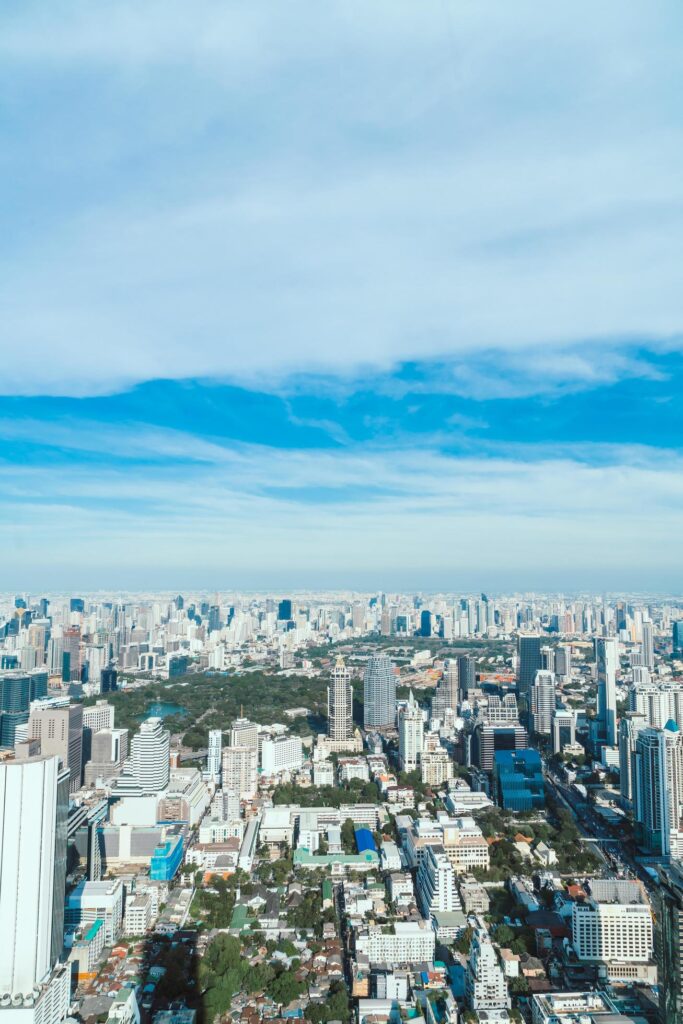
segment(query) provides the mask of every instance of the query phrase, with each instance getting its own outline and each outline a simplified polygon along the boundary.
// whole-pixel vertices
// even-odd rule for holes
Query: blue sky
[[[543,2],[343,3],[15,3],[0,11],[0,93],[3,229],[0,235],[0,499],[1,589],[72,587],[286,587],[679,589],[683,562],[683,344],[682,7],[678,4],[576,3],[550,10]]]

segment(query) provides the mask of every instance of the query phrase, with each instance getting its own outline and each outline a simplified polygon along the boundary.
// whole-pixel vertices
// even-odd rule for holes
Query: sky
[[[281,2],[5,0],[0,10],[0,590],[200,587],[251,588],[683,590],[683,8],[680,3],[474,0]]]

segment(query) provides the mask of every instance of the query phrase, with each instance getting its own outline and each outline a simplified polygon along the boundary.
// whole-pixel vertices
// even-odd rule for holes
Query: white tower
[[[338,741],[345,741],[353,738],[353,720],[352,716],[353,704],[353,693],[350,681],[349,671],[345,665],[344,659],[340,656],[336,661],[331,683],[327,690],[328,702],[328,733],[331,740]]]
[[[170,766],[170,733],[163,728],[162,720],[158,718],[151,718],[141,724],[140,731],[132,738],[129,770],[144,793],[156,793],[167,788],[169,780]]]
[[[422,711],[411,690],[407,704],[400,709],[398,717],[399,735],[399,757],[402,769],[406,771],[412,771],[417,768],[423,748],[424,723]]]
[[[216,782],[220,779],[221,771],[222,737],[222,730],[209,730],[208,739],[207,766],[207,775]]]

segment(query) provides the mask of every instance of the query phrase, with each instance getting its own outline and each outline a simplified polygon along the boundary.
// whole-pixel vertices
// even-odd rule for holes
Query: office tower
[[[673,622],[672,627],[673,653],[676,655],[683,654],[683,619],[678,620]]]
[[[528,746],[528,735],[526,730],[520,723],[508,723],[503,725],[485,724],[477,725],[472,735],[471,750],[472,763],[483,770],[489,772],[493,770],[495,752],[507,750],[525,750]]]
[[[77,613],[84,613],[84,600],[79,598],[72,598],[70,601],[70,611]]]
[[[131,744],[131,752],[128,765],[128,772],[132,775],[144,794],[152,794],[168,788],[170,765],[170,732],[164,728],[161,718],[150,718],[141,724],[139,731],[133,738]]]
[[[516,697],[513,693],[507,693],[502,697],[497,694],[491,694],[488,698],[488,703],[485,712],[484,719],[488,724],[519,723],[518,709]],[[478,702],[476,707],[479,708]]]
[[[351,611],[351,624],[354,629],[362,630],[365,622],[365,609],[363,605],[357,602],[353,604]]]
[[[442,845],[426,845],[419,863],[416,880],[416,889],[418,904],[424,918],[437,914],[461,912],[462,906],[456,882],[456,878],[453,866]]]
[[[666,867],[658,867],[659,884],[655,893],[656,954],[658,971],[660,1021],[664,1024],[683,1024],[683,870],[679,862],[673,861]]]
[[[518,680],[519,684],[518,688],[520,696],[526,700],[528,709],[529,693],[537,672],[542,669],[541,656],[541,640],[539,636],[520,634],[518,638],[519,671]]]
[[[647,727],[648,723],[644,715],[637,712],[627,712],[620,720],[618,741],[619,751],[620,779],[620,793],[625,800],[631,802],[633,798],[634,781],[633,777],[634,763],[633,759],[636,749],[637,738],[641,730]]]
[[[420,636],[425,637],[432,637],[432,616],[430,610],[425,610],[421,612],[420,619]]]
[[[543,646],[541,649],[541,670],[553,673],[555,672],[555,649],[550,646]]]
[[[251,746],[230,746],[223,749],[222,756],[222,786],[224,790],[231,790],[239,794],[240,799],[250,799],[256,795],[258,780],[258,749]]]
[[[0,674],[0,747],[14,747],[16,732],[18,726],[28,722],[31,693],[31,678],[27,673],[9,672]]]
[[[545,807],[545,790],[541,757],[537,750],[503,750],[496,752],[494,760],[494,780],[496,796],[503,809],[518,812],[534,810]]]
[[[657,728],[662,728],[671,718],[681,727],[683,723],[683,687],[680,683],[672,682],[650,682],[648,683],[634,683],[629,690],[629,710],[640,713],[645,716],[647,724]]]
[[[553,753],[561,753],[564,747],[570,745],[574,745],[576,741],[576,712],[571,709],[561,708],[555,710],[552,720]]]
[[[617,878],[603,879],[590,879],[585,886],[589,895],[587,900],[574,903],[572,909],[572,944],[579,960],[626,963],[649,962],[653,952],[653,928],[651,908],[642,882]]]
[[[81,631],[79,626],[64,628],[62,639],[63,663],[63,681],[80,681],[81,675]]]
[[[431,704],[432,717],[442,717],[447,709],[457,712],[459,704],[459,676],[458,663],[456,659],[449,659],[444,662],[443,674],[437,685]]]
[[[400,708],[398,714],[399,748],[399,760],[403,771],[414,771],[418,766],[423,748],[424,723],[422,711],[411,690],[407,704]]]
[[[654,652],[654,638],[653,623],[650,621],[644,621],[642,625],[642,651],[645,665],[651,672],[654,668],[655,663]]]
[[[683,817],[683,735],[677,725],[671,720],[663,729],[645,728],[639,732],[633,757],[633,802],[636,840],[643,849],[653,854],[678,857],[683,850],[683,833],[680,828]]]
[[[506,1009],[512,1005],[505,976],[499,962],[489,934],[482,920],[477,918],[477,924],[473,932],[465,977],[465,998],[469,1008],[476,1011],[483,1010]]]
[[[596,651],[598,690],[597,713],[597,740],[599,745],[615,746],[617,737],[616,680],[618,665],[618,651],[616,639],[599,637],[595,641]]]
[[[459,689],[464,699],[469,691],[476,688],[476,674],[474,658],[468,655],[458,655],[457,659],[458,671]]]
[[[114,706],[103,700],[97,700],[95,704],[87,706],[83,708],[82,716],[83,728],[88,729],[93,733],[104,729],[113,729],[115,712]]]
[[[111,666],[103,668],[100,675],[100,687],[101,693],[105,694],[111,692],[115,692],[118,690],[117,677],[117,671],[114,667]]]
[[[209,633],[220,630],[221,628],[220,607],[216,605],[212,605],[209,609],[208,620],[208,631]]]
[[[243,717],[234,720],[230,729],[229,742],[229,746],[238,746],[251,747],[258,750],[258,740],[259,732],[258,725]]]
[[[121,774],[123,764],[128,753],[128,729],[103,729],[93,734],[91,740],[91,755],[84,768],[84,785],[87,787],[96,786],[99,780],[105,783]]]
[[[328,687],[327,692],[328,722],[328,734],[331,739],[337,741],[344,741],[352,738],[353,734],[353,693],[350,681],[350,674],[344,663],[344,659],[340,656],[336,660],[331,683]]]
[[[386,654],[371,655],[368,661],[364,677],[364,729],[369,730],[394,726],[396,719],[396,678],[391,660]]]
[[[209,730],[208,739],[207,764],[207,775],[216,781],[219,781],[221,773],[222,743],[222,731],[219,729]]]
[[[292,601],[289,599],[284,599],[279,602],[278,609],[278,616],[277,614],[278,621],[288,621],[292,619]]]
[[[69,791],[72,793],[80,789],[82,774],[83,714],[82,705],[70,704],[63,706],[34,706],[30,713],[28,733],[30,738],[39,740],[41,753],[56,755],[60,758],[63,766],[69,769],[70,777]]]
[[[0,993],[10,998],[10,1008],[0,1007],[0,1014],[5,1012],[28,1024],[56,1024],[67,1015],[70,993],[70,973],[60,962],[63,944],[68,798],[68,774],[61,770],[56,756],[38,756],[25,759],[0,763],[0,921],[2,925],[3,950],[0,959]]]
[[[552,719],[556,704],[555,693],[555,675],[550,671],[538,671],[531,688],[529,703],[530,719],[532,731],[540,735],[550,736],[551,731]]]

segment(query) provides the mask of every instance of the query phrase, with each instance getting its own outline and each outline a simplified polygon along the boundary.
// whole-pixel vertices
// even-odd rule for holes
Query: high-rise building
[[[117,678],[117,671],[114,667],[111,666],[103,668],[100,675],[101,692],[104,694],[117,691],[118,687]]]
[[[80,704],[72,704],[57,706],[48,704],[44,707],[35,704],[30,713],[28,733],[30,738],[40,740],[41,754],[55,754],[60,758],[63,766],[69,769],[70,777],[70,793],[80,789],[82,774],[83,709]]]
[[[678,857],[683,850],[683,833],[680,828],[683,817],[683,735],[675,722],[671,721],[663,729],[645,728],[640,730],[636,740],[636,748],[633,758],[633,802],[636,840],[643,849],[654,854]]]
[[[423,713],[411,690],[408,702],[399,709],[398,716],[399,746],[399,757],[401,768],[405,771],[413,771],[418,767],[423,748],[424,726]]]
[[[471,760],[473,764],[485,771],[492,771],[494,766],[494,756],[499,751],[509,750],[518,751],[525,750],[528,746],[528,732],[521,724],[509,722],[501,725],[488,724],[484,723],[477,725],[472,735],[471,752]]]
[[[551,646],[543,646],[541,649],[541,671],[555,673],[555,649]]]
[[[345,741],[351,739],[353,735],[353,692],[350,681],[350,675],[343,658],[337,657],[330,684],[327,691],[328,725],[328,736],[335,741]]]
[[[500,965],[490,936],[482,920],[477,919],[477,925],[473,932],[465,977],[465,998],[469,1008],[476,1011],[481,1010],[506,1009],[512,1006],[504,973]]]
[[[17,727],[28,722],[31,696],[31,679],[27,673],[11,672],[4,673],[0,672],[0,747],[14,747]]]
[[[573,745],[576,741],[576,713],[574,709],[559,708],[554,711],[552,722],[553,748],[553,753],[561,753],[564,747],[568,745]]]
[[[654,640],[653,623],[650,621],[644,621],[642,624],[642,650],[645,667],[652,671],[655,665],[654,650]]]
[[[680,619],[673,622],[672,630],[673,650],[673,654],[683,654],[683,619]]]
[[[432,615],[430,610],[422,610],[420,617],[420,636],[425,637],[431,637],[432,633]]]
[[[555,650],[555,675],[561,679],[570,679],[572,670],[572,648],[570,644],[560,644]]]
[[[371,655],[368,661],[364,677],[364,726],[366,730],[370,730],[395,725],[396,717],[396,678],[391,660],[386,654]]]
[[[459,674],[458,663],[456,659],[449,659],[444,662],[443,674],[437,685],[431,704],[432,717],[439,718],[448,708],[456,713],[459,705]]]
[[[633,758],[636,751],[637,738],[641,730],[647,727],[648,723],[644,715],[637,712],[628,712],[620,719],[618,740],[619,752],[620,780],[620,792],[622,797],[629,802],[633,801],[634,780],[633,776],[634,766]]]
[[[284,599],[279,602],[278,609],[278,613],[277,617],[279,621],[288,621],[292,619],[292,601],[289,599]]]
[[[81,629],[77,626],[64,628],[62,640],[63,664],[63,681],[80,681],[81,675]]]
[[[475,689],[476,685],[476,669],[474,659],[468,655],[457,655],[459,691],[465,698],[469,691]]]
[[[461,911],[462,907],[453,866],[442,845],[426,845],[417,871],[416,888],[418,903],[423,916],[427,918],[438,913],[452,913]]]
[[[216,781],[220,780],[222,759],[222,731],[219,729],[209,730],[208,739],[207,764],[207,775]]]
[[[556,696],[555,677],[552,671],[541,670],[537,672],[530,690],[529,701],[530,720],[532,731],[540,735],[550,736],[552,727],[552,719],[556,704]]]
[[[617,722],[616,679],[618,667],[618,653],[617,642],[615,638],[598,637],[595,644],[596,650],[598,697],[597,704],[596,737],[597,745],[615,746],[617,741]]]
[[[541,639],[538,635],[519,634],[518,642],[519,669],[518,673],[519,695],[525,699],[528,708],[529,693],[537,672],[542,669],[541,648]]]
[[[223,749],[222,756],[222,784],[223,790],[231,790],[239,794],[240,799],[250,799],[256,795],[258,782],[258,748],[250,746],[230,746]]]
[[[587,883],[589,898],[582,902],[575,902],[572,909],[572,944],[579,960],[630,963],[650,961],[653,953],[653,934],[652,913],[645,889],[640,881],[613,878],[609,879],[591,879]]]
[[[60,963],[63,945],[68,799],[68,772],[60,770],[57,756],[40,756],[0,763],[0,920],[2,924],[3,952],[0,958],[0,993],[10,998],[9,1014],[18,1007],[23,1012],[15,1018],[27,1024],[56,1024],[67,1015],[70,993],[70,972]]]
[[[655,895],[655,907],[656,938],[655,945],[658,970],[660,1021],[664,1024],[683,1024],[683,869],[680,863],[672,861],[669,866],[658,868],[659,883]]]
[[[144,794],[158,793],[168,787],[170,767],[170,732],[164,728],[161,718],[149,718],[141,724],[139,731],[133,738],[131,744],[131,752],[127,768],[128,772],[132,775]]]
[[[301,737],[296,736],[282,735],[263,740],[261,747],[260,756],[263,775],[272,776],[285,772],[299,771],[303,764],[303,749]]]
[[[259,732],[258,725],[243,717],[234,720],[231,726],[229,738],[229,746],[238,746],[251,747],[258,750],[258,740]]]

